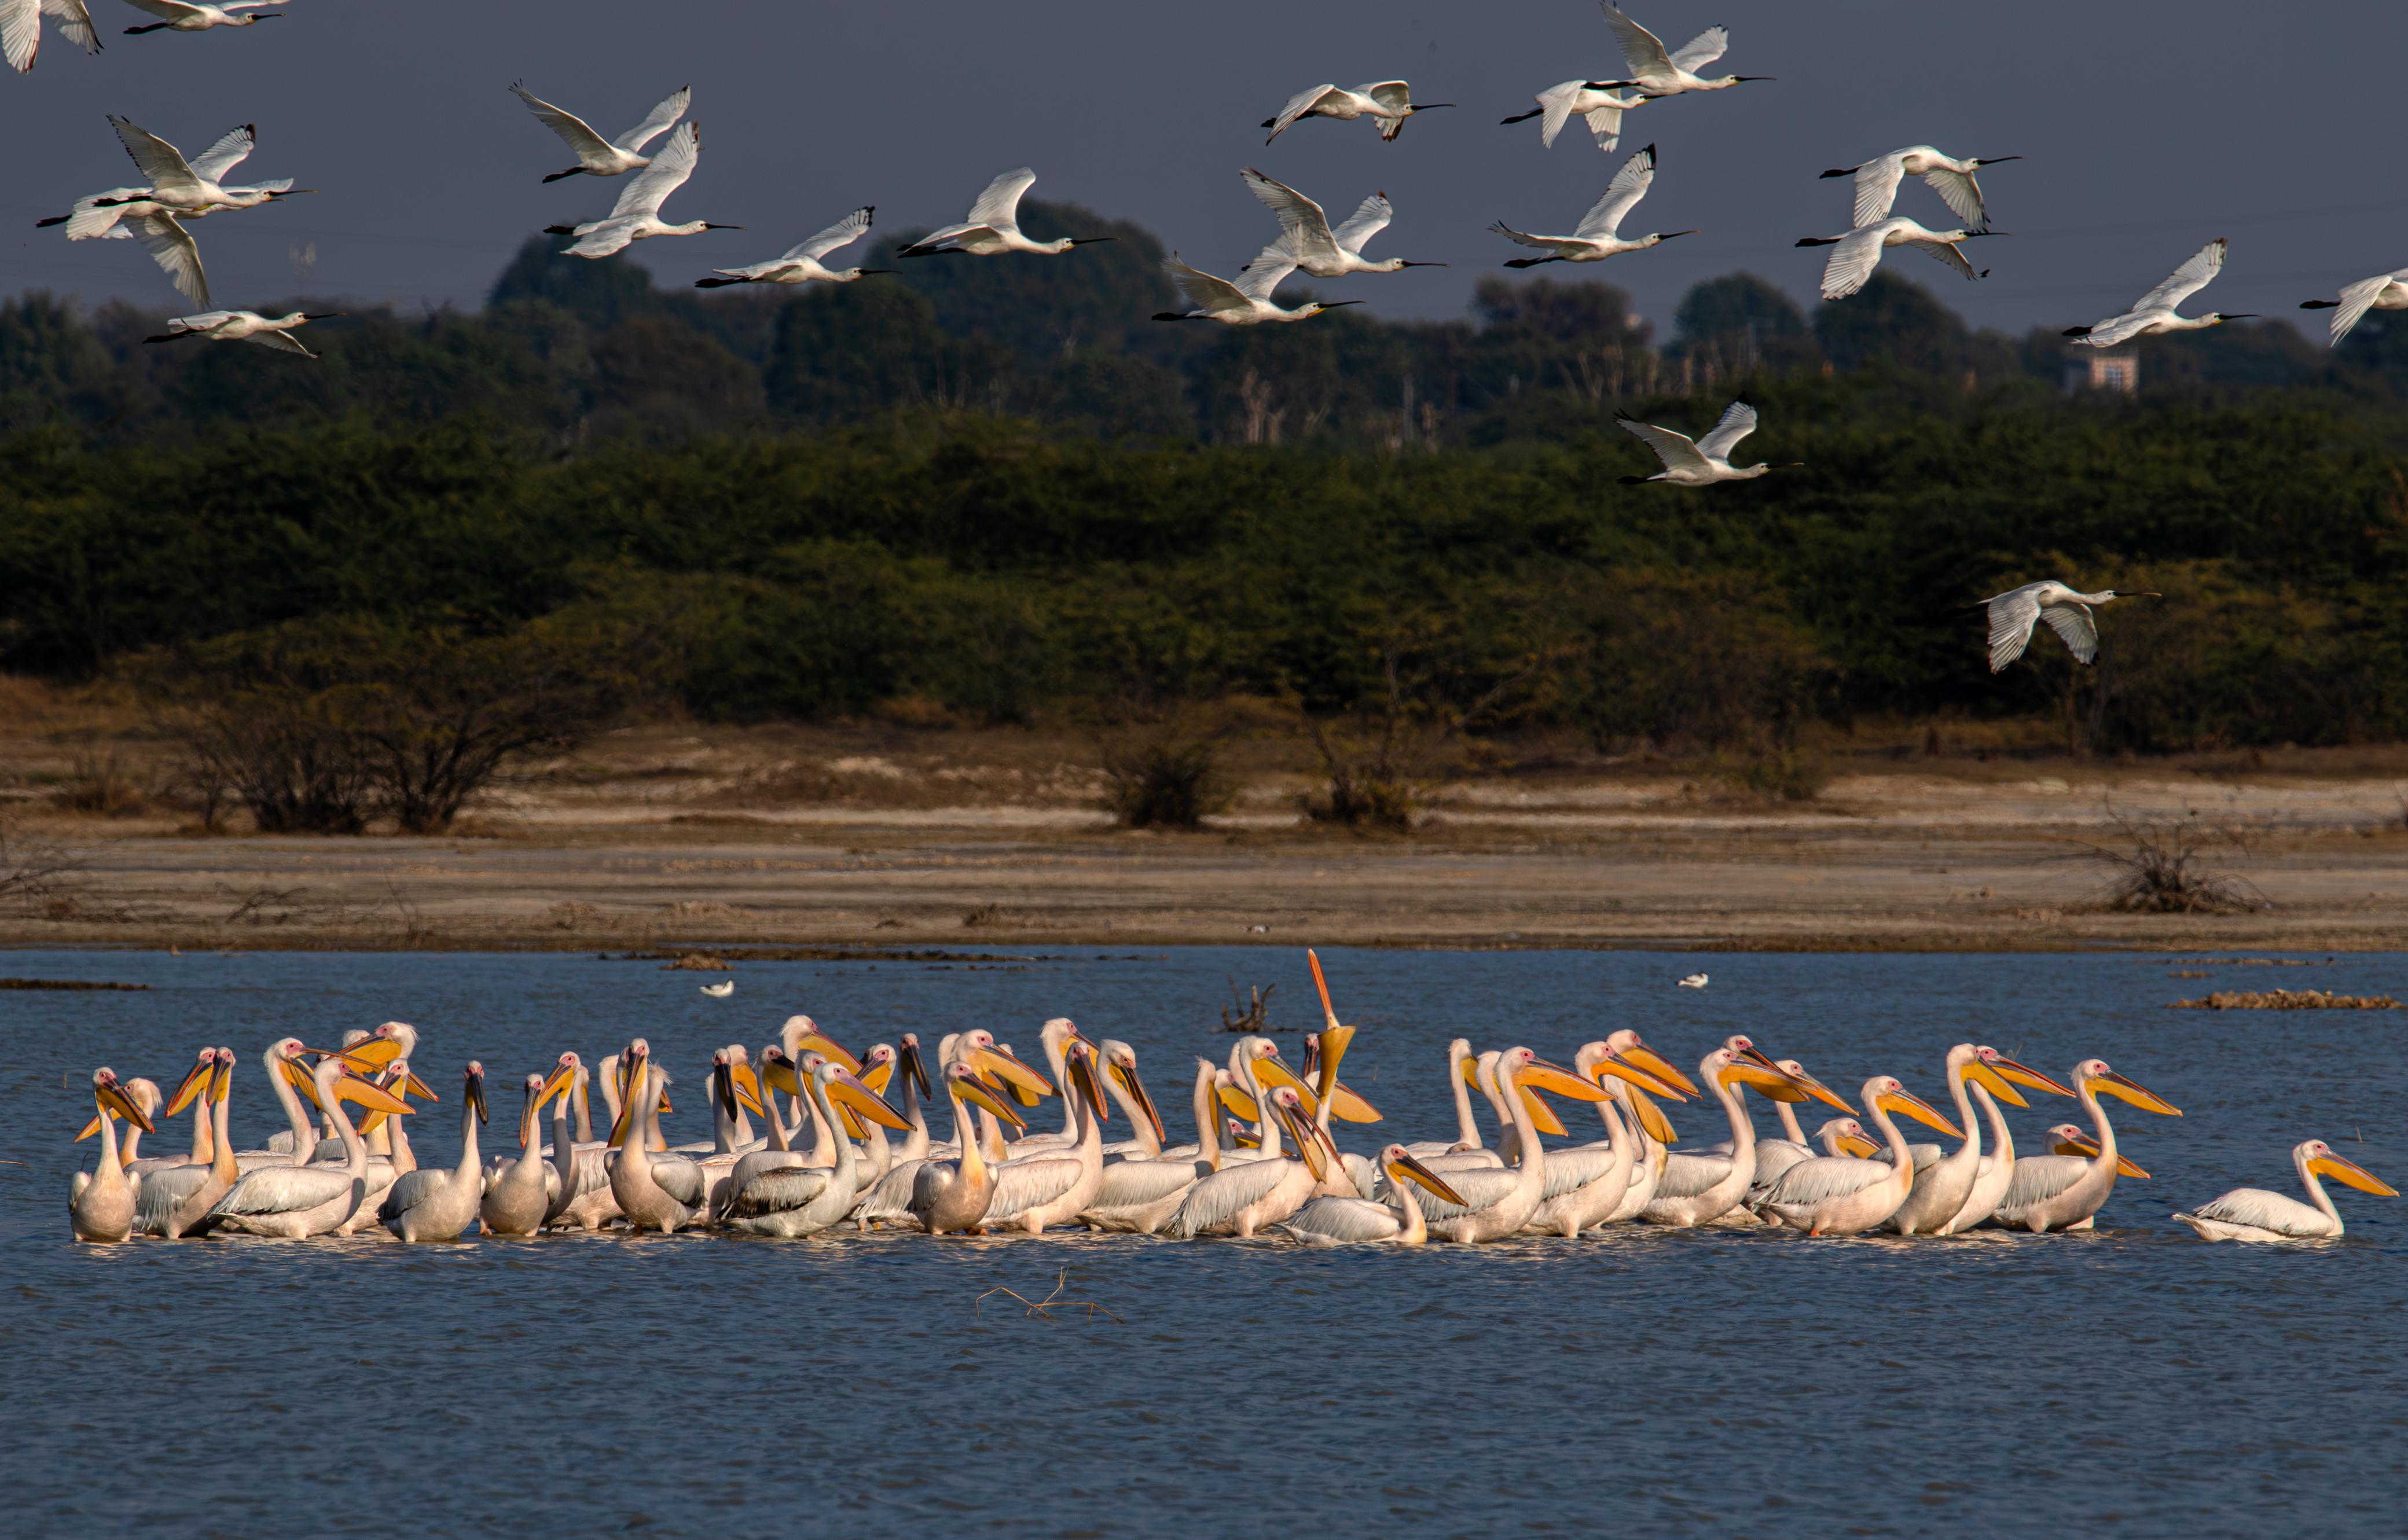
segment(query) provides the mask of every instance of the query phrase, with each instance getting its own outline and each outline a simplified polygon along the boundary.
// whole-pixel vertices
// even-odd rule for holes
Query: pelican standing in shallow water
[[[479,1218],[484,1174],[478,1141],[479,1127],[489,1120],[481,1063],[472,1060],[465,1071],[460,1158],[451,1171],[418,1169],[395,1176],[378,1210],[376,1219],[404,1243],[454,1241]]]
[[[1656,1184],[1653,1199],[1637,1216],[1647,1223],[1689,1228],[1713,1223],[1740,1205],[1755,1183],[1756,1141],[1753,1123],[1735,1089],[1744,1085],[1775,1095],[1818,1095],[1844,1111],[1854,1111],[1829,1092],[1813,1091],[1791,1079],[1759,1053],[1745,1036],[1736,1035],[1700,1060],[1698,1081],[1723,1105],[1732,1136],[1727,1149],[1670,1153]]]
[[[345,1056],[328,1050],[305,1048],[288,1039],[278,1047],[321,1056],[310,1080],[318,1102],[330,1113],[347,1157],[342,1164],[268,1165],[251,1169],[193,1230],[298,1239],[332,1233],[357,1216],[370,1194],[370,1164],[365,1144],[340,1104],[346,1100],[396,1118],[411,1109],[390,1091],[352,1075]]]
[[[2072,1074],[2076,1095],[2097,1132],[2098,1153],[2090,1158],[2055,1154],[2019,1159],[1995,1218],[2000,1224],[2038,1233],[2048,1231],[2092,1228],[2095,1215],[2111,1194],[2119,1171],[2114,1132],[2098,1099],[2101,1091],[2152,1112],[2179,1118],[2181,1111],[2130,1079],[2113,1071],[2103,1060],[2092,1059],[2076,1065]]]
[[[1288,1218],[1303,1206],[1338,1162],[1316,1124],[1302,1112],[1302,1097],[1294,1086],[1282,1083],[1258,1099],[1266,1121],[1262,1157],[1227,1166],[1193,1185],[1165,1230],[1182,1240],[1205,1233],[1226,1233],[1244,1239]],[[1293,1160],[1276,1152],[1281,1129],[1300,1153]]]
[[[968,1062],[958,1061],[947,1066],[943,1075],[952,1105],[959,1151],[956,1161],[925,1161],[914,1170],[908,1211],[929,1235],[956,1232],[981,1234],[996,1182],[981,1148],[971,1109],[982,1110],[1018,1128],[1025,1125],[1018,1114],[979,1084],[979,1071]],[[971,1056],[983,1059],[988,1050],[972,1048]]]
[[[1517,1233],[1528,1223],[1546,1196],[1548,1158],[1540,1145],[1531,1092],[1539,1090],[1585,1102],[1603,1102],[1609,1094],[1583,1077],[1539,1058],[1533,1049],[1519,1046],[1502,1051],[1492,1076],[1505,1100],[1517,1139],[1518,1160],[1512,1168],[1478,1168],[1446,1173],[1446,1180],[1461,1193],[1461,1204],[1438,1200],[1432,1230],[1442,1238],[1462,1243],[1492,1241]]]
[[[230,1190],[240,1175],[226,1125],[235,1055],[229,1047],[205,1051],[209,1072],[204,1076],[198,1064],[177,1095],[180,1102],[197,1078],[199,1109],[210,1119],[211,1140],[208,1161],[164,1168],[148,1174],[137,1188],[137,1231],[179,1239]]]
[[[479,1219],[485,1234],[533,1234],[544,1223],[560,1183],[560,1174],[544,1161],[538,1129],[543,1108],[552,1096],[568,1091],[576,1074],[573,1064],[558,1064],[550,1077],[531,1073],[523,1080],[519,1157],[496,1171],[479,1205]]]
[[[1811,1235],[1852,1235],[1885,1222],[1906,1202],[1915,1176],[1912,1153],[1889,1113],[1902,1112],[1953,1138],[1964,1136],[1944,1116],[1908,1091],[1895,1077],[1877,1077],[1864,1083],[1861,1093],[1869,1116],[1882,1134],[1890,1158],[1886,1162],[1845,1157],[1817,1157],[1791,1165],[1762,1201],[1761,1209]]]
[[[1460,1206],[1465,1202],[1456,1191],[1401,1145],[1390,1144],[1380,1152],[1379,1166],[1392,1202],[1338,1196],[1315,1197],[1273,1228],[1307,1245],[1323,1246],[1371,1243],[1414,1246],[1425,1244],[1428,1233],[1425,1215],[1411,1187],[1418,1186],[1443,1202]]]
[[[1956,1120],[1963,1125],[1963,1142],[1957,1149],[1915,1171],[1907,1199],[1883,1224],[1900,1235],[1937,1233],[1953,1225],[1963,1209],[1980,1174],[1983,1161],[1982,1130],[1969,1093],[1969,1081],[2018,1107],[2028,1105],[2011,1081],[2065,1095],[2073,1094],[2052,1079],[1977,1045],[1963,1042],[1950,1048],[1945,1059],[1946,1079],[1956,1105]]]
[[[131,1233],[136,1213],[136,1191],[122,1165],[116,1124],[121,1118],[136,1129],[150,1130],[151,1121],[126,1091],[112,1070],[105,1066],[93,1073],[93,1094],[99,1117],[100,1157],[95,1173],[77,1172],[71,1178],[69,1209],[72,1233],[77,1240],[105,1243],[123,1241]]]
[[[2293,1148],[2294,1168],[2312,1203],[2307,1204],[2271,1191],[2249,1188],[2234,1189],[2190,1212],[2176,1212],[2171,1217],[2188,1225],[2205,1241],[2231,1240],[2256,1243],[2334,1239],[2344,1234],[2344,1220],[2318,1177],[2329,1176],[2353,1189],[2379,1196],[2398,1196],[2398,1190],[2335,1153],[2325,1140],[2307,1140]]]

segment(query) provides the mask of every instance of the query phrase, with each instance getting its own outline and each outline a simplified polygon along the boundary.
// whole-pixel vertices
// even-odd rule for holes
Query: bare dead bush
[[[55,842],[28,838],[15,818],[0,818],[0,905],[13,910],[49,915],[62,905],[71,914],[76,905],[70,889],[85,863]]]
[[[1206,816],[1225,809],[1231,794],[1216,735],[1176,717],[1161,722],[1126,731],[1104,740],[1099,753],[1106,784],[1105,806],[1124,828],[1197,829]]]
[[[2238,833],[2201,822],[2194,813],[2167,825],[2114,815],[2124,844],[2119,848],[2083,841],[2081,857],[2105,869],[2106,887],[2089,906],[2098,912],[2156,914],[2226,914],[2252,912],[2272,905],[2250,882],[2205,864],[2210,852],[2246,849]]]

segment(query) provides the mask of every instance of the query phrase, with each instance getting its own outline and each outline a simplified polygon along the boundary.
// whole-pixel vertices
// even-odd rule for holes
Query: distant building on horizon
[[[2139,378],[2137,348],[2128,346],[2115,349],[2067,348],[2063,378],[2065,392],[2070,395],[2084,390],[2114,390],[2128,394],[2137,393]]]

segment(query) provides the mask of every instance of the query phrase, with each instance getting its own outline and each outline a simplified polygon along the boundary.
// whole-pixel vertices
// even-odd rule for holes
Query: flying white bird
[[[1417,111],[1452,107],[1454,103],[1412,103],[1409,83],[1400,79],[1367,83],[1348,91],[1329,83],[1316,85],[1294,95],[1274,118],[1264,121],[1260,126],[1272,130],[1265,144],[1268,144],[1302,118],[1315,116],[1348,121],[1366,116],[1378,120],[1382,139],[1395,140],[1406,119]]]
[[[858,267],[833,269],[824,266],[821,258],[861,238],[870,228],[875,206],[865,206],[790,249],[777,259],[733,269],[713,270],[718,276],[696,280],[695,287],[710,288],[753,282],[801,284],[814,281],[846,284],[865,276],[893,274],[896,271]]]
[[[2163,597],[2153,591],[2121,595],[2114,590],[2084,594],[2055,579],[2023,585],[1985,601],[1989,621],[1990,672],[1997,673],[2024,654],[2037,621],[2044,620],[2066,643],[2077,662],[2087,665],[2096,660],[2099,637],[2091,607],[2123,597]]]
[[[1383,192],[1364,199],[1346,221],[1332,231],[1322,205],[1255,169],[1246,168],[1240,177],[1252,192],[1276,214],[1283,231],[1282,243],[1297,255],[1295,266],[1313,277],[1335,278],[1354,274],[1390,273],[1412,266],[1449,264],[1392,258],[1375,262],[1362,257],[1360,249],[1390,223],[1394,212]]]
[[[1758,419],[1756,409],[1742,397],[1730,405],[1712,431],[1697,441],[1674,431],[1639,421],[1617,410],[1616,421],[1621,426],[1648,444],[1665,466],[1656,477],[1619,477],[1619,483],[1628,486],[1655,480],[1685,486],[1704,486],[1719,482],[1757,478],[1774,468],[1798,468],[1801,463],[1760,463],[1739,468],[1728,460],[1734,447],[1756,429]]]
[[[1903,177],[1920,177],[1959,219],[1973,228],[1987,224],[1985,198],[1975,175],[1979,167],[2024,158],[2020,156],[1956,159],[1926,144],[1894,150],[1853,167],[1826,170],[1823,178],[1855,178],[1852,224],[1861,228],[1889,216]]]
[[[223,184],[222,178],[251,153],[255,145],[255,129],[248,124],[236,127],[186,164],[177,158],[195,183],[215,189],[217,199],[194,206],[185,199],[191,189],[179,179],[171,180],[170,190],[164,195],[148,186],[116,188],[78,200],[69,214],[36,221],[36,228],[64,223],[68,239],[127,238],[132,232],[117,228],[120,221],[163,213],[196,218],[223,209],[249,208],[286,196],[315,190],[294,190],[291,178],[244,185]],[[133,132],[154,146],[164,143],[137,129]]]
[[[699,124],[689,122],[674,131],[666,146],[623,192],[608,218],[573,226],[550,226],[545,233],[580,237],[561,254],[598,259],[618,252],[633,241],[665,235],[692,235],[714,229],[741,229],[745,227],[695,221],[672,225],[658,218],[662,204],[691,177],[699,157]]]
[[[1694,973],[1681,978],[1677,982],[1678,987],[1688,989],[1704,990],[1709,984],[1709,975],[1705,973]]]
[[[1188,266],[1175,253],[1163,265],[1186,299],[1197,308],[1184,312],[1157,312],[1154,321],[1208,321],[1234,326],[1301,321],[1340,307],[1360,301],[1309,302],[1288,309],[1273,304],[1271,293],[1297,266],[1297,255],[1283,239],[1263,250],[1244,270],[1235,284]]]
[[[2067,328],[2063,335],[2093,347],[2112,347],[2137,337],[2213,327],[2231,319],[2254,319],[2254,313],[2225,314],[2213,311],[2196,318],[2185,318],[2175,311],[2181,302],[2206,286],[2219,272],[2227,254],[2227,238],[2219,237],[2208,243],[2158,285],[2141,297],[2128,311],[2088,326]]]
[[[33,69],[40,45],[40,18],[47,13],[57,21],[60,34],[93,55],[102,50],[84,0],[0,0],[0,53],[11,68],[22,73]]]
[[[731,979],[723,982],[699,986],[700,992],[714,998],[728,998],[735,992],[735,981]]]
[[[125,218],[115,227],[139,242],[166,275],[177,291],[194,303],[208,308],[213,304],[197,246],[175,214],[164,210],[156,213]]]
[[[522,99],[539,121],[560,136],[580,158],[580,164],[542,178],[547,183],[580,174],[609,177],[642,169],[652,164],[652,158],[642,153],[645,147],[681,119],[690,103],[691,87],[683,87],[657,104],[642,121],[614,140],[606,140],[580,118],[530,93],[519,81],[509,88]]]
[[[2408,308],[2408,267],[2345,285],[2337,300],[2313,300],[2301,303],[2301,309],[2334,309],[2329,336],[2329,344],[2336,345],[2352,331],[2370,309],[2392,310]]]
[[[128,36],[165,30],[199,32],[223,26],[243,27],[254,24],[258,21],[282,16],[281,12],[261,12],[256,7],[278,0],[229,0],[225,4],[187,3],[183,0],[127,0],[128,5],[163,19],[157,22],[123,29]],[[256,14],[237,15],[233,13],[249,11]]]
[[[1042,242],[1032,240],[1020,231],[1016,218],[1019,202],[1037,176],[1031,168],[1022,167],[996,176],[982,192],[963,222],[940,228],[896,253],[899,258],[939,254],[995,255],[1009,252],[1058,254],[1079,245],[1115,241],[1117,237],[1067,237]]]
[[[311,359],[318,357],[289,334],[304,323],[344,314],[339,312],[307,313],[295,312],[273,319],[250,310],[213,310],[166,321],[167,333],[144,338],[147,345],[195,338],[219,341],[247,340]]]
[[[1627,79],[1585,82],[1590,90],[1634,88],[1652,98],[1692,92],[1722,90],[1750,80],[1770,80],[1776,78],[1730,76],[1706,78],[1693,72],[1721,57],[1728,46],[1727,29],[1719,25],[1708,29],[1669,55],[1661,40],[1609,2],[1603,6],[1605,19],[1616,36],[1630,78]]]
[[[1935,232],[1906,217],[1894,217],[1857,228],[1837,237],[1803,237],[1795,242],[1798,247],[1831,246],[1835,248],[1826,264],[1820,292],[1825,300],[1842,299],[1858,292],[1871,277],[1885,248],[1909,245],[1944,263],[1969,280],[1986,276],[1988,269],[1975,270],[1956,247],[1964,240],[2006,233],[1963,230]]]
[[[1534,117],[1542,118],[1541,134],[1542,147],[1550,149],[1571,117],[1582,116],[1601,151],[1611,154],[1618,146],[1622,114],[1654,99],[1645,95],[1618,96],[1608,91],[1594,89],[1583,79],[1564,81],[1536,94],[1537,108],[1501,120],[1502,124],[1517,123]]]
[[[1622,253],[1649,248],[1696,230],[1648,235],[1628,240],[1618,236],[1618,226],[1649,189],[1656,174],[1656,147],[1652,144],[1627,160],[1611,181],[1605,192],[1584,215],[1571,236],[1538,235],[1520,232],[1498,221],[1488,228],[1522,245],[1550,250],[1550,256],[1508,260],[1507,267],[1523,268],[1557,261],[1580,263],[1599,261]]]

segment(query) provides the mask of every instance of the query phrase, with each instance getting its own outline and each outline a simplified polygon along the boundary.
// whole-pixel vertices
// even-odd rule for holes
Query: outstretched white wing
[[[637,174],[620,196],[609,218],[616,220],[639,215],[657,215],[666,199],[688,179],[697,164],[699,146],[698,124],[687,123],[673,133],[666,144],[645,168]]]
[[[687,85],[659,102],[642,121],[611,142],[616,148],[630,154],[640,153],[645,145],[677,122],[684,114],[690,103],[691,88]]]
[[[1390,223],[1393,217],[1393,209],[1383,192],[1375,193],[1362,201],[1351,216],[1333,232],[1333,238],[1340,249],[1359,255],[1364,245]]]
[[[1235,286],[1240,292],[1257,302],[1271,303],[1273,292],[1300,265],[1293,242],[1284,235],[1262,250],[1248,265]]]
[[[1584,120],[1600,152],[1611,153],[1618,147],[1622,115],[1630,107],[1644,104],[1647,98],[1641,96],[1629,99],[1624,106],[1600,106],[1584,114]]]
[[[1685,435],[1625,416],[1616,415],[1617,423],[1649,445],[1668,472],[1685,469],[1704,471],[1710,468],[1694,441]]]
[[[245,123],[229,132],[189,164],[192,171],[199,178],[222,183],[227,173],[248,157],[255,147],[255,126]]]
[[[122,221],[120,227],[129,230],[165,272],[178,291],[190,300],[206,308],[213,306],[198,250],[191,235],[172,215],[163,212]]]
[[[810,236],[786,252],[781,260],[790,262],[805,259],[818,261],[833,251],[862,237],[870,228],[874,206],[866,206],[855,210],[838,222]]]
[[[1269,135],[1266,143],[1275,139],[1301,117],[1305,115],[1326,96],[1337,89],[1333,83],[1325,82],[1307,89],[1292,97],[1271,121]]]
[[[1880,263],[1887,221],[1854,230],[1832,246],[1819,292],[1824,299],[1837,299],[1855,294],[1861,290]]]
[[[1956,171],[1943,166],[1935,166],[1923,174],[1923,178],[1969,229],[1981,229],[1987,221],[1985,199],[1974,175]]]
[[[1955,243],[1916,241],[1910,244],[1955,270],[1961,276],[1970,280],[1978,278],[1979,275]]]
[[[1016,228],[1016,208],[1023,195],[1037,178],[1033,169],[1022,167],[1002,174],[994,178],[973,205],[965,222],[973,225],[984,225],[998,230]]]
[[[2041,613],[2037,593],[2043,585],[2035,582],[1987,599],[1990,670],[1994,675],[2022,655]]]
[[[2095,661],[2098,649],[2098,635],[2093,615],[2087,606],[2075,604],[2062,604],[2046,606],[2040,611],[2041,616],[2065,642],[2078,662],[2087,664]]]
[[[61,35],[91,55],[101,50],[96,31],[90,16],[85,0],[41,0],[41,9],[57,21]]]
[[[1727,51],[1728,39],[1726,27],[1715,25],[1699,34],[1670,55],[1670,62],[1673,68],[1691,73],[1718,59]]]
[[[1408,82],[1400,79],[1366,83],[1355,88],[1355,93],[1371,99],[1392,111],[1401,110],[1410,105],[1410,90]]]
[[[1570,117],[1576,101],[1585,89],[1585,82],[1578,78],[1565,81],[1538,93],[1535,98],[1541,109],[1541,138],[1543,147],[1550,148]]]
[[[111,114],[108,119],[143,178],[164,202],[195,201],[202,189],[181,154],[173,146],[125,120]]]
[[[1713,429],[1698,440],[1696,446],[1698,452],[1710,459],[1727,460],[1733,449],[1758,427],[1757,410],[1746,400],[1737,400],[1728,406]]]
[[[2228,241],[2219,236],[2202,248],[2164,280],[2142,297],[2131,308],[2134,313],[2172,308],[2208,284],[2218,273],[2225,260]]]
[[[1275,213],[1284,239],[1300,254],[1329,260],[1340,255],[1322,206],[1306,195],[1252,167],[1241,170],[1241,179],[1253,194]]]
[[[1574,234],[1584,239],[1610,238],[1618,236],[1618,225],[1652,186],[1656,169],[1656,149],[1652,144],[1632,156],[1612,179],[1606,192],[1583,218]]]
[[[1230,282],[1189,266],[1174,253],[1163,265],[1188,302],[1197,308],[1208,312],[1251,310],[1253,305],[1247,292]],[[1285,255],[1281,247],[1267,248],[1256,264],[1269,261],[1275,267]],[[1285,258],[1285,269],[1278,273],[1281,278],[1295,267],[1292,258]],[[1252,268],[1247,274],[1250,284],[1256,278]]]
[[[1893,151],[1862,164],[1855,172],[1852,227],[1861,227],[1879,222],[1890,217],[1903,176],[1904,151]]]
[[[1576,238],[1546,236],[1518,231],[1499,221],[1491,222],[1489,229],[1525,246],[1561,252],[1586,249],[1589,243]]]
[[[583,161],[595,160],[609,161],[611,146],[580,118],[527,91],[522,82],[514,82],[509,89],[524,102],[538,121],[551,129]]]
[[[2388,286],[2395,282],[2408,282],[2408,268],[2398,272],[2382,275],[2344,286],[2339,292],[2340,303],[2331,320],[2329,341],[2336,345],[2353,330]]]
[[[306,358],[315,359],[317,356],[285,331],[263,330],[250,334],[245,340],[276,349],[294,353]]]
[[[1635,78],[1643,78],[1650,75],[1663,76],[1670,71],[1671,62],[1660,39],[1624,13],[1609,0],[1602,0],[1604,18],[1615,36],[1628,72]]]
[[[0,0],[0,55],[4,55],[9,67],[21,73],[31,70],[36,61],[40,39],[41,13],[39,0]]]

